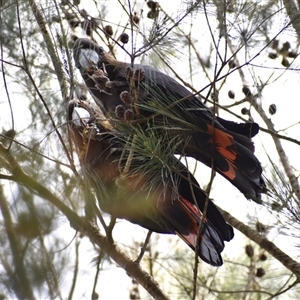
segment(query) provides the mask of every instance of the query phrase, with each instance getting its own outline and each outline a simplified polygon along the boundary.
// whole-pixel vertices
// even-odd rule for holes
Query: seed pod
[[[271,59],[275,59],[279,56],[278,55],[276,52],[272,52],[268,54],[268,57]]]
[[[152,10],[147,13],[147,18],[152,19],[153,19],[157,18],[159,14],[159,10],[157,9],[153,11],[154,10]]]
[[[246,97],[253,95],[252,94],[249,88],[250,87],[244,86],[243,85],[242,91]]]
[[[230,60],[228,63],[229,68],[232,69],[236,67],[236,63],[235,60]]]
[[[81,14],[83,18],[87,18],[88,16],[88,14],[86,10],[85,9],[81,9],[83,10],[80,10],[80,14]]]
[[[1,139],[2,138],[14,139],[15,135],[16,135],[16,131],[12,129],[8,129],[10,130],[4,131],[2,133]]]
[[[284,43],[282,47],[282,51],[287,52],[288,52],[288,51],[291,47],[290,43],[288,41]]]
[[[120,99],[126,104],[128,105],[132,103],[132,98],[131,94],[127,91],[122,91],[120,95]]]
[[[249,244],[250,245],[246,245],[245,250],[246,253],[248,257],[253,257],[254,253],[254,251],[253,247]]]
[[[124,117],[125,111],[125,107],[123,105],[119,105],[115,107],[115,112],[116,118],[121,119],[125,118]]]
[[[108,25],[106,25],[103,30],[107,37],[114,35],[113,34],[113,30],[112,26]]]
[[[281,63],[284,67],[288,68],[290,65],[289,61],[284,57],[283,58]]]
[[[275,40],[272,41],[271,48],[275,50],[277,50],[278,49],[279,41],[275,39]]]
[[[127,121],[132,121],[134,117],[134,113],[132,109],[127,109],[124,114],[124,120]]]
[[[260,253],[259,256],[259,260],[264,261],[268,260],[267,259],[267,257],[264,253]]]
[[[236,98],[235,97],[235,93],[231,90],[229,90],[228,93],[228,97],[232,99]]]
[[[137,81],[142,81],[145,77],[145,71],[142,69],[137,69],[136,71],[135,69],[134,76],[134,80]]]
[[[263,277],[265,274],[265,270],[262,268],[257,268],[255,276],[258,277]]]
[[[245,107],[244,106],[241,110],[241,113],[244,115],[249,115],[250,113],[249,109],[248,109]]]
[[[271,104],[269,107],[269,112],[272,116],[273,115],[276,113],[277,109],[276,105],[275,104]]]
[[[127,79],[128,78],[129,79],[133,78],[134,74],[134,69],[130,67],[126,67],[125,71]]]
[[[93,292],[92,296],[92,300],[98,300],[99,298],[99,294],[97,292]]]
[[[136,12],[135,11],[133,17],[132,15],[132,20],[135,24],[139,24],[140,20],[140,18],[138,16]]]
[[[100,81],[105,81],[102,79],[107,78],[105,75],[104,71],[100,69],[96,69],[98,70],[94,70],[92,77],[93,79],[97,81],[97,80]]]
[[[293,51],[289,51],[288,56],[288,57],[292,58],[296,58],[298,55],[297,51],[295,50],[291,50]]]
[[[127,44],[129,40],[129,37],[127,33],[122,33],[120,36],[120,40],[123,44]]]
[[[147,4],[148,7],[153,11],[157,9],[159,5],[158,2],[154,1],[148,1]]]

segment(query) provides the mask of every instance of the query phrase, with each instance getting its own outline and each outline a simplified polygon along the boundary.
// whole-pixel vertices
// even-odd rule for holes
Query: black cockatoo
[[[97,104],[106,116],[112,120],[126,121],[131,127],[135,124],[151,124],[152,128],[158,128],[176,138],[177,142],[174,153],[192,157],[212,168],[222,175],[234,185],[248,198],[261,204],[261,193],[266,193],[267,189],[262,176],[262,169],[260,163],[254,154],[254,146],[251,139],[260,130],[257,123],[236,123],[214,116],[210,110],[193,94],[171,77],[149,66],[137,64],[131,64],[118,61],[91,40],[81,38],[76,40],[73,49],[73,53],[76,66],[80,71],[86,85]]]
[[[111,128],[101,118],[98,111],[90,106],[87,102],[78,100],[71,100],[68,106],[67,115],[71,135],[78,151],[79,159],[85,176],[94,188],[102,210],[118,218],[124,218],[145,228],[159,233],[176,234],[182,239],[195,251],[196,246],[197,234],[201,223],[201,233],[198,248],[198,253],[201,259],[213,266],[222,266],[222,259],[220,254],[224,248],[224,241],[230,241],[233,237],[233,228],[225,222],[224,218],[216,207],[207,197],[193,176],[188,170],[178,159],[171,155],[168,162],[139,153],[139,141],[135,139],[133,145],[135,155],[126,155],[125,151],[132,151],[128,147],[128,137],[124,137],[123,133]],[[123,173],[124,165],[122,161],[124,157],[130,160],[130,166],[125,175]],[[157,171],[146,169],[150,159]]]

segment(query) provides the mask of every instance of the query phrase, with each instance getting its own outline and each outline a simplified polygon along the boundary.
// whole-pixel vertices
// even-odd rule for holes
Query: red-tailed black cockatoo
[[[233,237],[233,228],[225,222],[224,218],[216,207],[207,197],[206,193],[202,190],[192,174],[188,170],[177,158],[172,155],[165,161],[154,155],[149,150],[149,155],[139,153],[145,142],[134,137],[131,146],[128,142],[129,138],[123,132],[111,127],[109,123],[102,118],[98,108],[93,108],[87,101],[73,100],[68,103],[67,115],[71,136],[76,146],[83,172],[85,177],[91,184],[96,193],[100,207],[103,211],[119,218],[124,218],[131,222],[155,232],[169,234],[176,234],[188,244],[193,250],[198,249],[198,254],[201,259],[212,266],[218,266],[222,265],[221,253],[224,248],[224,241],[230,241]],[[198,229],[201,224],[201,231],[198,245],[196,245]],[[152,167],[148,169],[149,161]],[[133,151],[132,156],[127,153]]]
[[[144,125],[145,130],[150,127],[161,131],[163,135],[167,134],[176,139],[175,154],[192,157],[217,171],[227,179],[243,193],[245,197],[261,204],[261,193],[266,193],[267,189],[262,176],[262,169],[260,163],[254,154],[254,146],[251,139],[260,130],[257,123],[237,123],[214,116],[198,97],[193,94],[171,77],[149,66],[138,64],[125,63],[116,60],[100,46],[88,39],[81,38],[76,40],[73,49],[73,53],[76,66],[80,71],[85,83],[97,105],[101,108],[106,117],[116,124],[126,123],[130,126],[137,124]]]

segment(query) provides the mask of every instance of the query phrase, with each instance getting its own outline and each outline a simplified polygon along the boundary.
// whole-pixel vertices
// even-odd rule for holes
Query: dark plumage
[[[85,101],[73,100],[68,104],[67,116],[71,135],[76,146],[85,177],[90,181],[96,193],[102,210],[119,218],[124,218],[150,230],[160,233],[176,234],[184,240],[192,249],[196,249],[196,242],[199,226],[202,221],[202,227],[198,249],[199,256],[206,262],[214,266],[222,266],[222,259],[220,254],[224,248],[224,241],[230,241],[233,237],[233,228],[226,223],[223,217],[214,204],[207,199],[207,195],[202,191],[194,177],[180,161],[171,155],[167,163],[138,153],[139,140],[135,140],[135,149],[128,172],[122,177],[125,163],[121,158],[129,156],[125,154],[132,149],[128,144],[128,136],[124,137],[118,130],[111,129],[109,124],[101,119],[100,114]],[[147,166],[151,158],[151,163],[157,163],[157,172],[148,171]],[[204,218],[202,214],[207,200],[207,208]]]
[[[176,137],[177,143],[175,153],[192,157],[214,169],[226,178],[234,185],[248,198],[261,203],[260,195],[267,191],[262,175],[262,169],[260,163],[254,154],[254,146],[251,139],[259,130],[257,123],[236,123],[214,116],[208,108],[195,96],[175,80],[169,76],[149,66],[137,64],[132,65],[118,61],[89,39],[77,39],[74,45],[74,59],[77,67],[80,71],[85,83],[97,104],[108,118],[116,118],[116,107],[122,105],[126,109],[132,109],[135,115],[128,119],[127,123],[133,119],[131,125],[144,123],[153,128],[159,128],[163,133],[167,132],[171,137]],[[133,98],[132,103],[126,105],[119,95],[125,91],[129,91]]]

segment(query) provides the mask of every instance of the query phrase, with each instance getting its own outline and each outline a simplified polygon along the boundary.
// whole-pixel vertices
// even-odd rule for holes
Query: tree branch
[[[296,276],[298,281],[300,281],[300,263],[294,260],[289,256],[281,250],[273,243],[266,238],[266,237],[261,235],[242,222],[237,219],[227,212],[219,208],[218,208],[222,213],[226,221],[241,232],[246,236],[268,252],[281,263]]]
[[[61,89],[63,99],[67,99],[66,98],[69,92],[69,89],[65,74],[63,70],[61,61],[60,60],[55,47],[52,40],[48,24],[43,15],[41,11],[34,0],[29,0],[29,3],[32,9],[32,11],[43,36],[44,40],[46,44],[47,50],[51,58],[55,71],[55,73],[58,79],[60,86],[60,91]]]
[[[160,289],[158,283],[154,281],[152,277],[137,264],[135,263],[127,256],[113,243],[106,237],[99,233],[99,229],[87,220],[81,217],[67,206],[49,190],[29,176],[25,173],[8,150],[0,142],[0,154],[7,162],[9,166],[9,170],[12,174],[11,179],[32,191],[40,197],[48,201],[58,208],[69,220],[71,227],[85,235],[88,236],[92,243],[96,244],[105,252],[121,267],[126,271],[129,276],[134,278],[137,282],[143,286],[154,299],[169,300],[168,296]]]

